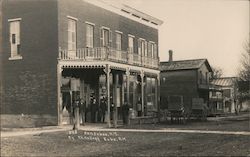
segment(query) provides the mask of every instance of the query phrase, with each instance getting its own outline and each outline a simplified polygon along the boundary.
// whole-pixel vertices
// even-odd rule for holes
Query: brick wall
[[[4,99],[1,110],[2,115],[16,115],[17,120],[20,115],[38,115],[38,117],[45,117],[42,115],[50,115],[53,119],[51,123],[58,124],[56,119],[57,115],[57,74],[56,70],[58,50],[58,33],[57,2],[54,0],[35,1],[31,0],[3,0],[3,52],[1,58],[3,65],[3,93],[4,91],[3,99]],[[9,25],[8,20],[13,18],[21,18],[20,32],[21,52],[22,60],[9,60],[10,55],[9,32]],[[1,115],[1,119],[6,119],[2,116]]]
[[[149,41],[153,41],[158,44],[158,30],[154,28],[147,26],[112,12],[82,1],[83,0],[60,0],[59,3],[59,44],[62,48],[67,48],[67,31],[68,27],[67,20],[67,16],[71,16],[78,19],[77,24],[77,47],[80,48],[85,47],[86,40],[85,38],[86,26],[85,21],[90,22],[95,24],[94,31],[94,47],[100,47],[100,28],[103,26],[110,28],[112,32],[112,47],[115,47],[115,30],[123,32],[122,39],[122,50],[127,50],[128,46],[128,34],[131,34],[135,36],[135,50],[137,50],[137,42],[138,38],[143,38]]]

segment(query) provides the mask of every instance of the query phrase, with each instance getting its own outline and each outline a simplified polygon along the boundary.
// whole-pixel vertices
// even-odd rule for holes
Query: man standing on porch
[[[137,103],[137,107],[138,117],[142,116],[142,103],[140,97]]]
[[[107,105],[105,99],[106,98],[102,98],[100,105],[101,113],[101,122],[103,122],[104,124],[105,118],[105,117],[107,109]]]
[[[73,130],[78,130],[80,124],[79,113],[80,99],[79,97],[78,99],[74,101],[73,106],[73,124],[74,122],[73,126]]]
[[[96,121],[96,115],[97,107],[97,103],[95,98],[93,98],[91,102],[90,108],[91,112],[91,122],[95,123]]]
[[[85,118],[86,106],[86,102],[82,101],[84,100],[82,98],[80,101],[80,107],[79,108],[80,112],[80,116],[82,123],[82,125],[85,125]]]

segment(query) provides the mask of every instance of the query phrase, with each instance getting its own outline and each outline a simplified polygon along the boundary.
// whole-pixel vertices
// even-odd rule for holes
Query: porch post
[[[160,122],[160,117],[161,119],[160,115],[161,117],[160,112],[160,74],[157,74],[156,83],[156,101],[158,116],[158,122]]]
[[[57,67],[57,99],[58,115],[58,119],[57,117],[58,121],[58,125],[62,125],[62,102],[61,87],[62,83],[61,82],[62,72],[63,70],[60,64],[58,62]]]
[[[144,116],[144,71],[142,70],[140,75],[141,77],[141,102],[142,104],[141,103],[142,107],[142,116]]]
[[[130,77],[130,70],[128,67],[126,70],[126,76],[127,80],[126,85],[127,83],[127,90],[126,88],[127,92],[127,96],[126,97],[128,105],[129,103],[129,87],[130,79],[129,81]]]
[[[106,79],[107,83],[106,81],[107,89],[107,104],[108,110],[107,108],[108,114],[108,118],[107,122],[109,129],[111,127],[110,118],[110,73],[111,71],[109,63],[108,65],[107,63],[105,71],[106,75]]]
[[[116,98],[112,99],[115,100],[113,115],[115,116],[113,116],[114,122],[114,126],[116,129],[117,125],[118,113],[117,112],[118,108],[117,110],[117,94],[121,94],[119,93],[117,93],[118,84],[119,78],[119,74],[115,74],[115,88],[114,93],[116,94],[114,94]]]

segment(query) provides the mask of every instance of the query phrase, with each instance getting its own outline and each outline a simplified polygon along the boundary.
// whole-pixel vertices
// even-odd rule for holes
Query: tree
[[[213,73],[212,79],[213,78],[214,79],[222,77],[223,73],[222,69],[219,67],[212,67]]]
[[[245,51],[242,52],[241,60],[241,66],[239,70],[237,82],[236,80],[236,86],[238,90],[237,91],[237,100],[238,100],[240,104],[245,101],[250,100],[250,42],[247,42],[244,47]]]
[[[248,42],[244,47],[245,51],[243,51],[241,58],[241,67],[239,71],[239,75],[238,73],[240,80],[245,81],[249,81],[250,79],[250,42]]]

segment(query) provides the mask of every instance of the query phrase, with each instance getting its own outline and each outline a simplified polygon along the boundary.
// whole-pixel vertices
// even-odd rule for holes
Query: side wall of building
[[[168,96],[173,95],[179,95],[183,96],[184,105],[189,109],[191,109],[192,98],[194,97],[198,97],[197,84],[197,74],[196,70],[179,70],[177,71],[169,71],[161,72],[160,92],[161,96],[161,104],[162,108],[166,108],[167,106],[167,100]]]
[[[58,19],[57,0],[51,0],[36,1],[30,0],[4,0],[3,3],[3,51],[1,57],[3,65],[3,103],[1,103],[1,127],[28,127],[44,125],[57,125],[57,75],[58,39]],[[23,59],[14,60],[10,60],[11,55],[10,40],[10,24],[8,20],[16,18],[20,18],[20,53]]]
[[[100,28],[104,26],[108,28],[112,31],[112,47],[116,48],[115,47],[116,41],[115,35],[115,31],[119,31],[123,33],[122,36],[122,50],[127,51],[128,47],[128,34],[135,36],[134,41],[135,43],[134,48],[137,52],[137,42],[139,38],[143,38],[147,41],[152,41],[158,44],[158,30],[127,18],[107,10],[88,3],[81,0],[60,0],[59,3],[59,44],[63,49],[67,49],[68,33],[67,35],[68,26],[67,19],[67,15],[78,19],[77,22],[77,48],[82,48],[86,47],[86,23],[84,22],[89,22],[94,24],[94,47],[100,47]]]

